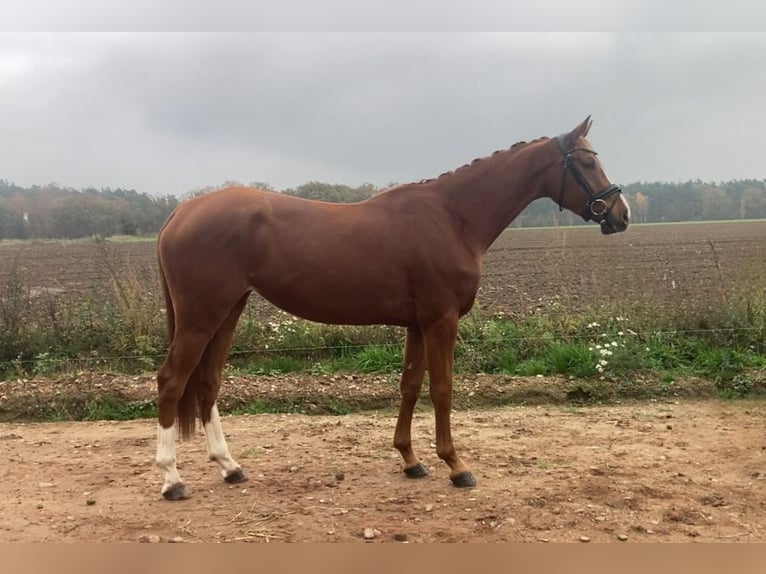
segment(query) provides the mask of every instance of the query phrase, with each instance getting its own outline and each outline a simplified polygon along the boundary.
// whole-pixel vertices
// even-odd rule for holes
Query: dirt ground
[[[398,453],[391,446],[395,417],[391,412],[338,416],[276,415],[266,414],[225,417],[223,423],[232,452],[250,475],[249,483],[227,486],[206,457],[203,438],[179,444],[179,469],[192,498],[171,504],[160,497],[161,478],[154,466],[155,421],[67,423],[3,423],[0,434],[5,463],[0,468],[0,541],[341,542],[377,542],[491,542],[506,541],[595,542],[766,541],[766,403],[757,400],[728,402],[711,399],[636,403],[611,406],[518,406],[482,411],[457,411],[452,418],[457,447],[474,471],[479,486],[466,490],[451,487],[447,467],[434,456],[432,412],[417,412],[413,427],[414,447],[432,474],[416,481],[400,474]]]

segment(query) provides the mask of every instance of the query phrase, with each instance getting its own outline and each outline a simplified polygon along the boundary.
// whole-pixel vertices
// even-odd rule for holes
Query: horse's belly
[[[357,325],[385,324],[392,325],[408,325],[414,321],[414,313],[406,298],[396,293],[388,293],[377,290],[359,290],[340,287],[333,288],[316,283],[307,282],[297,287],[288,287],[254,286],[255,290],[267,300],[282,310],[302,318],[321,323]]]

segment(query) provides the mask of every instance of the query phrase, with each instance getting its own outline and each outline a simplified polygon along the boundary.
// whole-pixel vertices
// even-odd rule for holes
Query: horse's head
[[[556,198],[561,209],[566,208],[587,220],[592,220],[600,224],[602,233],[610,234],[626,230],[630,219],[630,208],[623,196],[620,187],[610,182],[595,152],[586,138],[592,122],[589,115],[582,123],[569,133],[555,138],[563,158],[559,196]]]

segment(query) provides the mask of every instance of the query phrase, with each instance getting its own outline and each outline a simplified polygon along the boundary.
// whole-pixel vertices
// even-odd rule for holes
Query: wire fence
[[[69,357],[42,354],[34,358],[0,361],[0,371],[16,367],[27,367],[43,363],[65,365],[114,365],[122,363],[134,362],[148,365],[157,363],[166,357],[167,351],[154,353],[111,355],[97,355]],[[370,347],[393,349],[403,347],[403,338],[401,342],[344,344],[330,345],[271,347],[267,345],[245,349],[233,349],[229,354],[229,358],[277,355],[316,356],[358,352]],[[757,327],[690,329],[637,331],[625,327],[622,336],[629,336],[639,340],[719,334],[752,333],[763,332],[763,328]],[[495,347],[522,343],[551,342],[551,333],[546,336],[520,336],[500,337],[489,340],[485,338],[470,338],[458,337],[457,346],[473,346],[475,350],[481,350],[483,345]],[[567,333],[562,339],[581,342],[594,340],[607,337],[614,334],[578,333]]]

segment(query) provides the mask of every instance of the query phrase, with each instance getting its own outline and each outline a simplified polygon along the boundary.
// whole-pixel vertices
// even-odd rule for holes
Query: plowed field
[[[634,226],[626,233],[603,238],[595,227],[508,230],[500,236],[486,256],[478,303],[486,312],[527,313],[551,303],[573,309],[580,309],[597,304],[614,304],[649,301],[658,307],[713,304],[725,297],[735,296],[743,289],[766,284],[766,221]],[[28,282],[36,294],[64,300],[114,296],[112,273],[128,275],[139,280],[149,292],[157,290],[153,241],[98,244],[90,242],[12,243],[0,244],[0,281],[5,280],[14,262],[26,272]],[[270,305],[254,296],[252,304],[265,315],[273,312]]]

